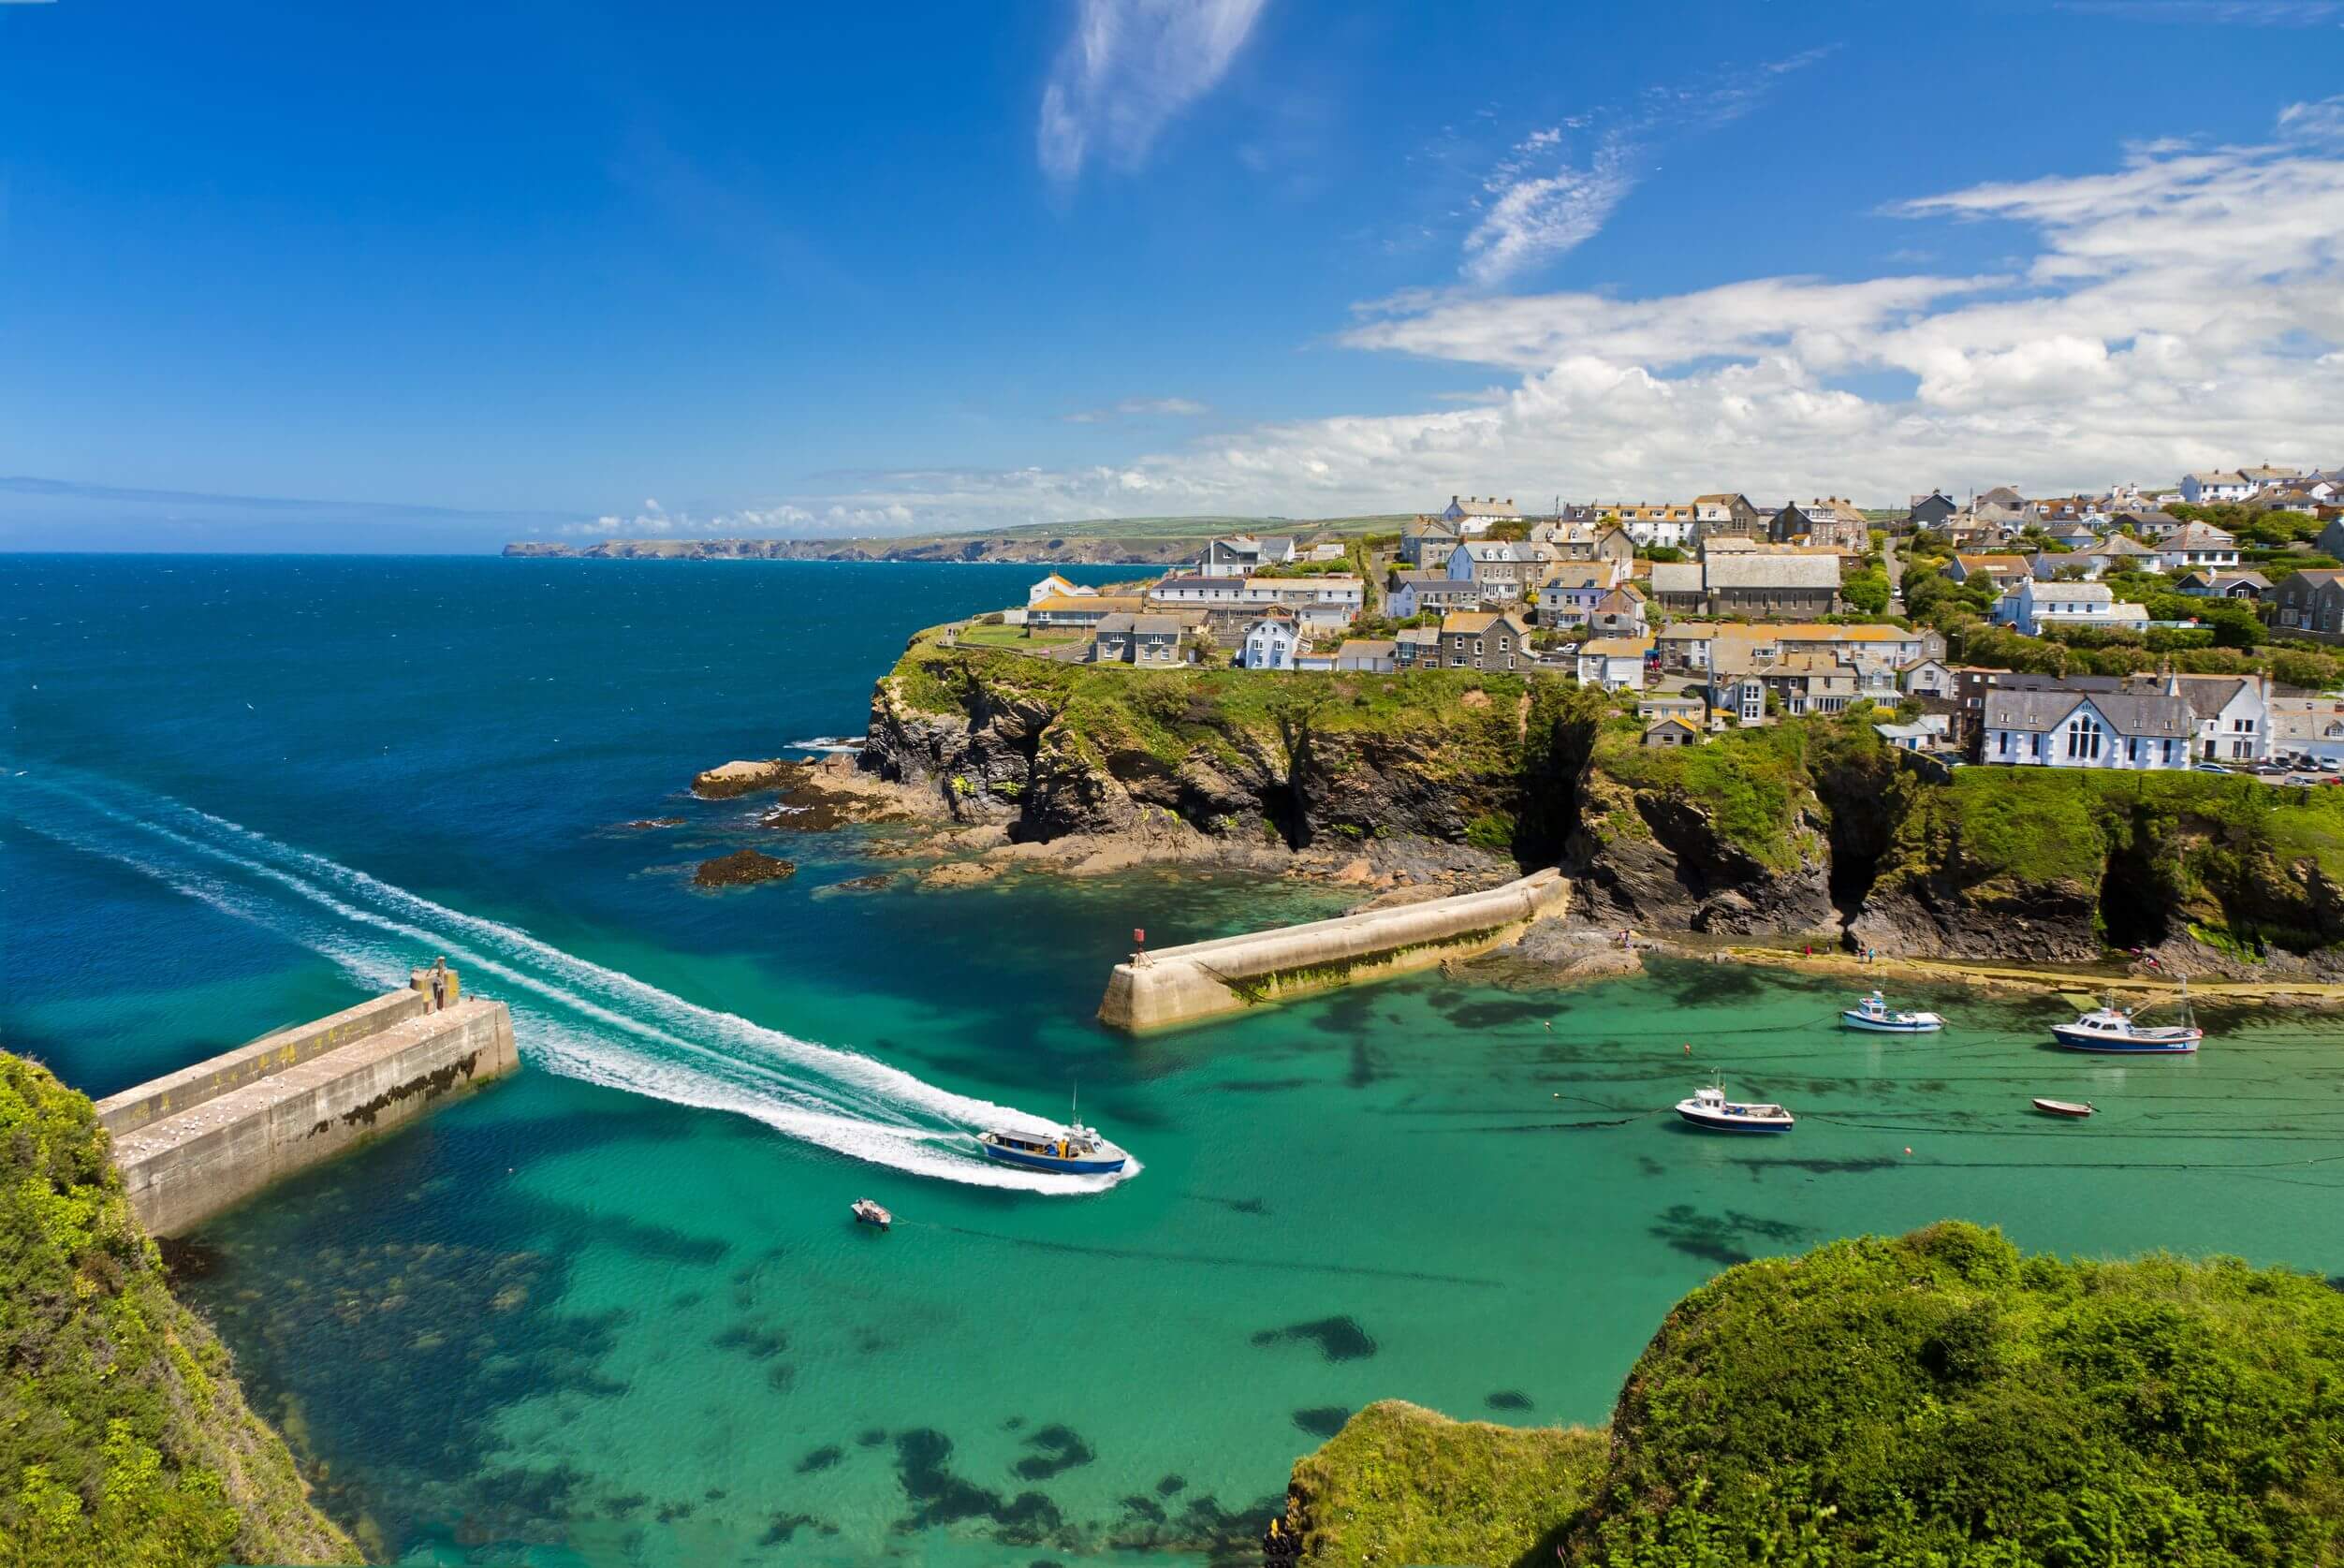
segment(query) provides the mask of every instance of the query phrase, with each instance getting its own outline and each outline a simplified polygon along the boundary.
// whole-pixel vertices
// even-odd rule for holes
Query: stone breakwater
[[[388,994],[313,1023],[287,1029],[96,1103],[133,1209],[148,1231],[164,1236],[183,1234],[271,1184],[414,1117],[450,1093],[516,1069],[518,1062],[510,1013],[504,1003],[463,997],[451,973],[446,1007],[433,1010],[425,971],[417,971],[413,989]]]
[[[1098,1017],[1108,1026],[1136,1031],[1196,1021],[1267,1002],[1420,969],[1482,953],[1516,938],[1539,918],[1566,912],[1570,884],[1549,868],[1493,889],[1343,916],[1297,926],[1181,945],[1141,955],[1113,968]]]

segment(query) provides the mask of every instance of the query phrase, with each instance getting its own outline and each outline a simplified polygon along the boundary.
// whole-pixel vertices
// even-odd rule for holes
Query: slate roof
[[[2085,693],[2057,690],[2014,690],[1997,688],[1985,696],[1984,724],[1985,728],[2044,733],[2057,729],[2081,706],[2089,703],[2119,736],[2146,739],[2188,739],[2196,733],[2197,717],[2187,698],[2145,693]]]
[[[1707,589],[1839,589],[1841,569],[1837,555],[1780,555],[1734,552],[1712,557],[1704,564]]]

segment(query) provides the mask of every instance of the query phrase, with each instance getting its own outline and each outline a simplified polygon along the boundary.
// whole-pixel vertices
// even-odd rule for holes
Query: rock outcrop
[[[705,887],[746,886],[784,879],[794,874],[796,868],[793,862],[749,849],[742,849],[732,854],[704,861],[696,870],[693,880],[696,886]]]

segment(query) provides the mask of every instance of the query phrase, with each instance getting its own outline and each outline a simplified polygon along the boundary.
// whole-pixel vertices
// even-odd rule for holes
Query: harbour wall
[[[1567,909],[1569,883],[1548,868],[1497,888],[1138,954],[1113,969],[1097,1017],[1108,1026],[1138,1032],[1192,1022],[1285,998],[1429,967],[1452,959],[1469,957],[1511,941],[1537,919]]]
[[[509,1010],[503,1003],[464,996],[453,972],[445,974],[446,1006],[434,1007],[428,971],[416,970],[409,989],[389,993],[309,1024],[292,1027],[100,1101],[95,1107],[135,1212],[153,1235],[181,1235],[272,1183],[410,1119],[452,1094],[519,1066]]]

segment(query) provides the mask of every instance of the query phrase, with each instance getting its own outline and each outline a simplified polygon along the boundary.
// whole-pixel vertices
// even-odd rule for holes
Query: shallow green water
[[[941,568],[549,568],[435,563],[432,622],[395,564],[206,564],[199,592],[180,597],[159,564],[0,563],[46,611],[6,623],[12,724],[0,825],[9,911],[5,1035],[96,1092],[354,998],[432,947],[515,1005],[531,1070],[212,1225],[183,1290],[222,1326],[255,1397],[326,1466],[328,1502],[414,1561],[585,1563],[1155,1561],[1254,1532],[1294,1458],[1357,1405],[1386,1396],[1513,1422],[1599,1420],[1668,1305],[1726,1263],[1955,1214],[2004,1225],[2024,1247],[2093,1254],[2164,1246],[2340,1272],[2336,1186],[2344,1180],[2344,1079],[2331,1023],[2222,1018],[2198,1059],[2130,1062],[2065,1056],[2040,1044],[2060,1004],[1904,993],[1956,1020],[1932,1042],[1840,1033],[1846,984],[1687,963],[1568,994],[1416,977],[1132,1043],[1088,1018],[1130,925],[1161,943],[1319,912],[1314,896],[1194,878],[846,894],[823,889],[870,869],[854,836],[789,841],[796,880],[714,898],[682,885],[693,858],[743,843],[774,845],[745,808],[674,799],[693,767],[857,725],[869,677],[911,624],[1007,597],[1015,576]],[[1111,1191],[1068,1196],[985,1185],[960,1135],[974,1101],[1051,1114],[1078,1077],[1086,1113],[1144,1163]],[[1751,1143],[1689,1131],[1664,1113],[1711,1070],[1800,1114],[1789,1138]],[[2093,1098],[2103,1114],[2071,1125],[2029,1113],[2035,1093]],[[773,631],[772,596],[829,607],[804,634]],[[844,1206],[868,1193],[900,1216],[886,1237],[851,1225]],[[446,643],[391,658],[389,634],[423,623]],[[674,811],[686,828],[644,834],[610,825]]]

